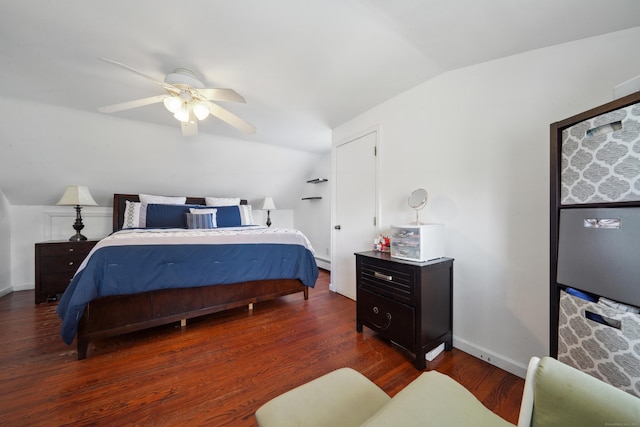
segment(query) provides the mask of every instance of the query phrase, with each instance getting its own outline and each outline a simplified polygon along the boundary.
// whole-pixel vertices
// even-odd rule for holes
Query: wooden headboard
[[[117,231],[121,229],[124,222],[124,214],[126,207],[126,201],[135,202],[139,202],[140,200],[138,194],[114,194],[113,207],[113,232]],[[205,205],[205,197],[187,197],[186,204],[190,204]],[[242,206],[248,204],[247,200],[243,199],[239,202]]]

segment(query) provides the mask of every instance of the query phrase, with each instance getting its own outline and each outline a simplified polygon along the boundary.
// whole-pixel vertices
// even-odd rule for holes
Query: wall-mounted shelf
[[[328,181],[328,179],[324,178],[316,178],[314,179],[308,180],[305,182],[313,184],[323,183]],[[311,197],[303,197],[302,200],[319,200],[323,198],[319,196],[313,196]]]

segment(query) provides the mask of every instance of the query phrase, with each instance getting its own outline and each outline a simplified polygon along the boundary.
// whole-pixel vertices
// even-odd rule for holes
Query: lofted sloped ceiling
[[[5,113],[15,105],[23,108],[0,116],[0,146],[4,152],[22,140],[29,142],[37,138],[31,134],[41,112],[66,111],[66,130],[56,137],[73,139],[72,111],[79,111],[78,120],[99,121],[102,133],[119,127],[119,139],[130,126],[149,125],[162,127],[171,141],[182,140],[178,122],[159,104],[111,114],[111,118],[86,118],[99,114],[98,107],[164,93],[155,83],[97,59],[102,57],[125,63],[160,80],[179,66],[193,70],[208,87],[231,87],[244,96],[247,104],[220,104],[258,127],[255,134],[247,136],[211,117],[199,124],[200,139],[211,137],[269,145],[320,155],[330,150],[330,130],[386,100],[444,72],[526,51],[633,27],[640,24],[640,1],[630,0],[284,0],[192,0],[181,2],[163,0],[59,1],[25,0],[3,0],[0,5],[0,100]],[[0,155],[0,187],[11,203],[44,203],[18,196],[15,166],[15,157]],[[86,164],[92,153],[74,148],[74,164]],[[142,192],[151,186],[139,183]]]

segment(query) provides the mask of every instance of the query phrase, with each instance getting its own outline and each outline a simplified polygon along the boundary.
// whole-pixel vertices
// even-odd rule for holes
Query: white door
[[[376,158],[377,132],[374,131],[350,141],[336,147],[335,168],[336,195],[335,200],[335,220],[333,232],[332,269],[332,287],[339,293],[352,299],[356,299],[355,252],[365,251],[373,249],[373,241],[377,234],[376,217]]]

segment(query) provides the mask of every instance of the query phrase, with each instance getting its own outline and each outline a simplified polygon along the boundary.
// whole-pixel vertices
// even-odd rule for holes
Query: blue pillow
[[[187,228],[187,226],[185,214],[189,212],[189,208],[196,207],[200,205],[176,205],[154,204],[148,204],[146,214],[146,228]]]
[[[216,216],[217,227],[238,227],[242,226],[242,222],[241,217],[240,210],[239,206],[195,206],[196,208],[203,209],[217,209]]]
[[[209,213],[210,214],[198,214],[186,213],[186,220],[187,228],[192,229],[211,229],[215,228],[213,224],[213,214]]]

